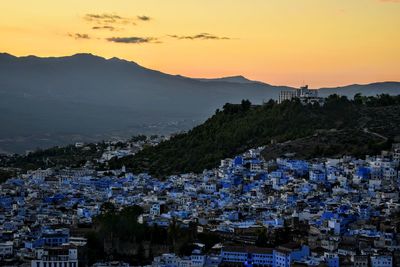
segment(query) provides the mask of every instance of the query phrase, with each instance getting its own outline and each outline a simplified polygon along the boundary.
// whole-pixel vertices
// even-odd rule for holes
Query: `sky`
[[[307,83],[314,88],[383,81],[400,81],[400,0],[67,0],[14,0],[1,2],[0,31],[0,51],[19,56],[31,55],[44,56],[63,56],[78,53],[90,53],[108,58],[117,57],[132,61],[148,68],[159,70],[167,73],[199,78],[204,77],[211,78],[238,75],[276,85],[300,86]]]

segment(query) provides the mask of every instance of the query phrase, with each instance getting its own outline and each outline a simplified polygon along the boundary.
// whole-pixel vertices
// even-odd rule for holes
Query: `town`
[[[81,230],[93,226],[98,216],[105,212],[107,206],[120,210],[132,206],[140,206],[143,211],[137,223],[167,228],[174,224],[181,228],[195,227],[197,233],[212,233],[220,238],[209,250],[200,242],[193,243],[191,255],[177,255],[166,248],[159,251],[148,264],[155,267],[168,266],[184,267],[221,266],[366,266],[381,267],[398,266],[400,262],[400,238],[398,234],[400,218],[399,190],[400,182],[400,144],[394,144],[391,150],[359,159],[349,156],[338,158],[319,158],[311,160],[297,160],[294,154],[265,162],[260,153],[264,147],[251,149],[235,157],[221,160],[219,167],[197,174],[193,173],[169,176],[161,180],[144,173],[136,175],[128,172],[123,168],[110,171],[98,171],[90,163],[81,168],[39,169],[8,180],[0,186],[0,256],[2,265],[15,266],[51,267],[66,266],[74,267],[88,265],[81,257],[88,240]],[[138,150],[118,149],[111,144],[97,162],[103,163],[114,155],[122,157]],[[120,261],[93,262],[92,266],[130,266]]]
[[[40,0],[1,1],[0,40],[0,267],[369,267],[400,267],[400,0],[252,0],[117,0]]]

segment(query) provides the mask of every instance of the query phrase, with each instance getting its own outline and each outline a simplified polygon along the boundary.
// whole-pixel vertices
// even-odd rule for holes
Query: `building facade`
[[[67,247],[62,247],[43,249],[37,249],[35,252],[35,258],[31,263],[31,267],[78,267],[78,252],[77,248],[71,247],[65,246]]]

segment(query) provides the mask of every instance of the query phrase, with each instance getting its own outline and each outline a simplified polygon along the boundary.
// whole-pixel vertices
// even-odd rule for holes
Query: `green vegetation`
[[[193,224],[186,228],[181,228],[174,220],[167,228],[163,228],[156,225],[150,226],[138,223],[138,218],[143,212],[142,208],[138,206],[127,207],[120,211],[115,211],[112,204],[106,204],[102,206],[103,214],[95,218],[94,225],[94,230],[87,234],[88,242],[88,260],[90,264],[99,259],[108,260],[123,260],[136,265],[148,264],[152,259],[152,255],[167,252],[174,252],[180,255],[193,252],[187,250],[196,239],[196,228]]]
[[[10,178],[14,177],[15,175],[16,174],[12,171],[0,169],[0,184],[4,182]]]
[[[133,142],[145,141],[147,140],[147,136],[145,135],[135,135],[137,136],[133,136],[130,141]]]
[[[147,172],[159,177],[186,172],[200,172],[207,168],[215,167],[221,159],[233,156],[250,148],[264,145],[313,136],[317,131],[335,129],[340,132],[346,131],[352,135],[350,139],[337,139],[338,147],[315,149],[303,157],[313,157],[343,154],[355,151],[359,154],[374,152],[379,148],[389,146],[393,139],[399,138],[400,130],[400,96],[381,95],[376,97],[364,97],[358,94],[353,101],[342,96],[332,95],[327,98],[324,106],[314,105],[303,106],[299,101],[286,101],[282,104],[278,104],[272,100],[261,106],[251,106],[250,102],[244,101],[239,105],[225,104],[222,111],[217,110],[215,114],[203,124],[185,133],[177,135],[155,147],[147,147],[134,156],[112,160],[109,164],[110,168],[116,168],[124,165],[133,172]],[[374,138],[368,139],[369,145],[356,149],[364,139],[358,139],[357,133],[366,129],[370,136],[384,135],[384,138]],[[346,147],[346,151],[341,151],[342,147]]]
[[[15,155],[11,157],[4,157],[0,159],[0,167],[7,167],[18,168],[23,171],[39,169],[39,168],[44,169],[52,167],[81,167],[88,161],[90,161],[101,156],[106,146],[105,144],[101,143],[97,144],[89,144],[82,147],[76,147],[73,145],[62,147],[55,147],[43,150],[38,150],[25,155]]]
[[[296,159],[309,159],[319,157],[332,157],[345,155],[349,155],[362,158],[366,155],[374,155],[378,154],[383,150],[390,149],[391,145],[391,139],[387,140],[361,130],[355,129],[345,129],[341,130],[321,130],[313,135],[277,144],[270,145],[265,148],[262,154],[266,160],[270,160],[289,154],[294,154]]]

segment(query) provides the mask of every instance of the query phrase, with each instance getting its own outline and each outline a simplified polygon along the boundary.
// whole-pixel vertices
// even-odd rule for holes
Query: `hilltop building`
[[[318,97],[318,90],[312,90],[308,89],[308,85],[307,85],[295,90],[289,90],[281,91],[280,93],[278,102],[279,104],[286,100],[298,99],[300,100],[302,104],[306,105],[307,104],[313,104],[318,103],[316,104],[323,105],[324,103],[324,98],[320,97]]]

